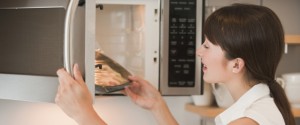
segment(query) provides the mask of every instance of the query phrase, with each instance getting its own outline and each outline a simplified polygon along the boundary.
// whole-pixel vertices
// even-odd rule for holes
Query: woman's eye
[[[209,47],[205,44],[203,44],[204,48],[208,49]]]

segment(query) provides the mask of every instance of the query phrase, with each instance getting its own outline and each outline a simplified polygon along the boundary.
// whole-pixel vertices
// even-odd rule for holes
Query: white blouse
[[[243,95],[231,106],[215,118],[216,125],[226,125],[235,120],[245,117],[250,118],[255,121],[260,125],[285,125],[284,119],[283,118],[272,97],[270,97],[270,92],[269,87],[265,84],[260,83],[254,86]]]

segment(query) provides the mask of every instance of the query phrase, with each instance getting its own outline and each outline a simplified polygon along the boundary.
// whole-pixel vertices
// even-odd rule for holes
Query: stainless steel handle
[[[79,0],[70,0],[68,5],[67,7],[65,19],[64,34],[64,66],[67,72],[71,73],[71,74],[73,73],[72,69],[71,58],[70,53],[71,55],[71,45],[73,40],[72,39],[72,35],[73,23],[76,10],[77,9]]]

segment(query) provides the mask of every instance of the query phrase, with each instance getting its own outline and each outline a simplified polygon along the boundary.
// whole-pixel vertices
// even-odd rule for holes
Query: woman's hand
[[[152,110],[158,107],[158,104],[163,103],[164,103],[163,99],[159,92],[148,82],[138,77],[134,76],[130,76],[129,79],[130,80],[132,81],[131,85],[125,88],[126,95],[127,95],[131,98],[133,102],[142,107],[146,109]]]
[[[73,69],[74,73],[74,78],[66,71],[63,69],[59,69],[57,72],[58,78],[59,76],[59,81],[60,85],[59,85],[57,94],[55,100],[57,104],[68,116],[72,118],[80,124],[99,125],[103,125],[105,124],[97,114],[94,109],[92,105],[93,104],[93,100],[91,94],[88,89],[85,83],[79,70],[79,68],[77,64],[75,64]]]
[[[175,120],[166,104],[158,90],[153,87],[150,83],[138,77],[132,76],[129,77],[129,78],[132,82],[132,84],[124,89],[126,93],[131,99],[134,102],[138,105],[142,107],[151,111],[157,121],[159,125],[178,125],[177,121]]]

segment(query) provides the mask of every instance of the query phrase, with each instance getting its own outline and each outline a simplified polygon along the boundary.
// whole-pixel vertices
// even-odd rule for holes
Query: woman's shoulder
[[[237,120],[240,121],[239,119],[245,118],[247,120],[252,120],[256,122],[260,125],[283,125],[285,124],[282,116],[273,99],[270,95],[269,89],[267,85],[261,84],[253,87],[247,92],[238,100],[230,107],[220,114],[215,118],[217,125],[221,125],[228,124]]]
[[[245,110],[245,117],[251,118],[252,119],[259,123],[261,125],[285,125],[284,120],[272,97],[268,96],[266,96],[256,101],[250,106]]]

